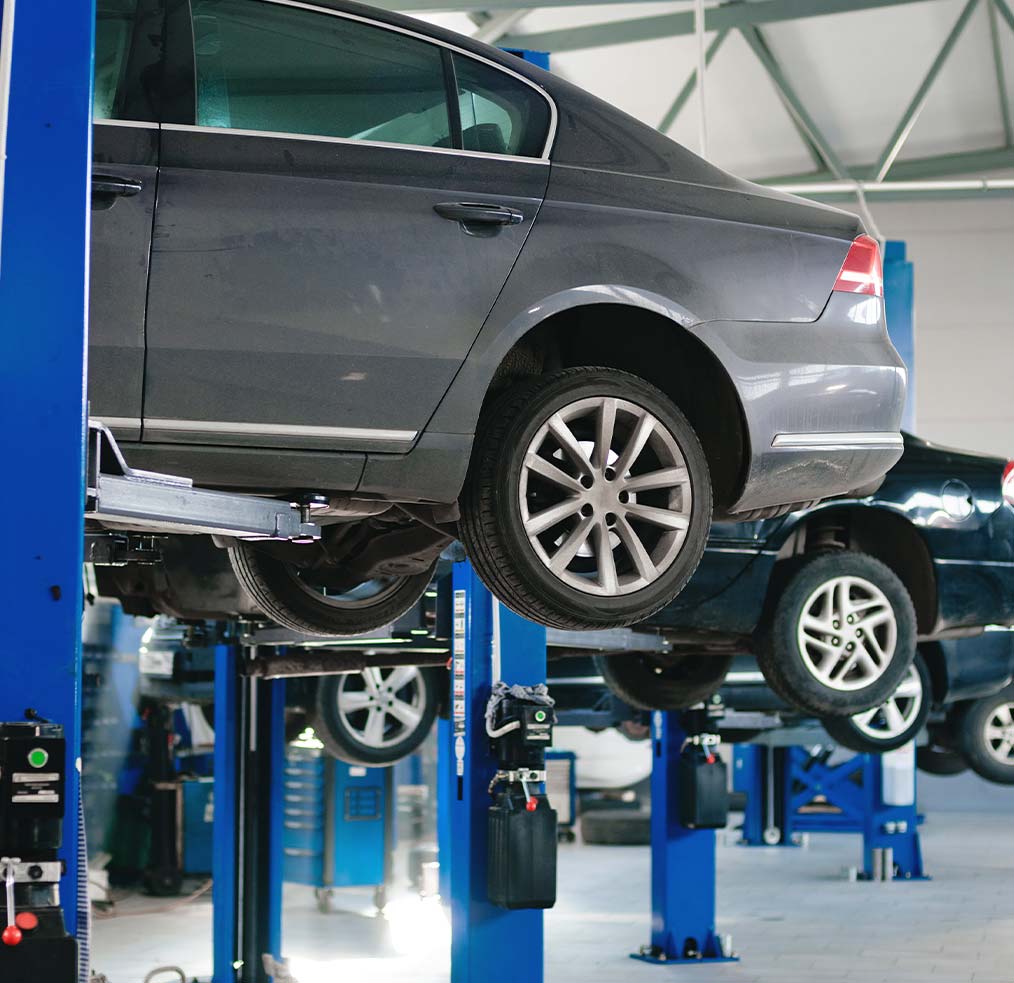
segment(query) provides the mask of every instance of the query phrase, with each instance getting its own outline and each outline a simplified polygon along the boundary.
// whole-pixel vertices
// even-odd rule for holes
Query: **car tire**
[[[811,554],[794,563],[779,580],[776,596],[769,599],[769,613],[754,643],[757,662],[772,690],[783,699],[816,717],[849,716],[882,705],[900,684],[916,654],[916,620],[911,598],[898,576],[884,563],[867,554],[847,550]],[[864,619],[880,619],[871,627]],[[869,655],[867,643],[878,655]],[[864,633],[873,632],[873,643]],[[865,612],[860,620],[857,610]]]
[[[305,634],[341,637],[363,634],[386,626],[407,612],[420,599],[431,580],[436,564],[423,573],[389,577],[360,586],[376,585],[376,591],[357,598],[352,593],[330,598],[301,581],[292,565],[258,549],[256,544],[239,541],[228,549],[229,559],[237,579],[267,618],[286,628]]]
[[[968,770],[968,764],[959,752],[933,745],[916,747],[916,758],[917,768],[925,773],[937,776],[951,776],[963,773]]]
[[[821,722],[830,737],[841,746],[860,753],[881,753],[899,748],[915,738],[925,725],[932,704],[932,687],[928,669],[921,655],[917,652],[914,660],[898,687],[885,703],[877,707],[849,717],[825,717]]]
[[[362,672],[321,677],[318,683],[312,724],[317,737],[332,756],[349,764],[371,767],[391,766],[417,749],[431,732],[441,698],[445,669],[434,667],[402,666],[391,668],[370,667]]]
[[[962,755],[974,772],[986,780],[999,784],[1014,785],[1014,683],[998,692],[964,704],[953,718],[954,735]]]
[[[733,656],[705,654],[667,655],[634,652],[595,657],[596,664],[607,685],[619,698],[632,707],[644,710],[680,710],[708,700],[720,687],[733,661]]]
[[[610,368],[572,368],[513,385],[482,414],[461,501],[460,537],[480,578],[504,604],[528,619],[563,630],[594,630],[625,626],[645,619],[669,603],[683,588],[701,560],[711,520],[712,498],[709,468],[697,437],[686,418],[661,391],[636,376]]]
[[[602,809],[583,814],[580,821],[582,839],[586,844],[603,845],[632,845],[641,846],[650,844],[650,812],[646,810],[622,809]]]

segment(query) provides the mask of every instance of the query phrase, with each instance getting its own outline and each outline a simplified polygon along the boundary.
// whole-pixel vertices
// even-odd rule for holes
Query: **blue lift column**
[[[246,677],[241,674],[242,660],[250,654],[235,641],[226,641],[215,647],[215,712],[213,858],[213,983],[267,983],[274,976],[273,965],[281,963],[285,742],[284,737],[285,681]]]
[[[86,859],[79,851],[80,701],[88,240],[91,151],[91,84],[95,3],[83,0],[0,0],[0,322],[5,352],[0,373],[4,425],[0,430],[0,449],[9,477],[0,484],[0,507],[6,519],[0,612],[5,636],[4,676],[0,677],[0,721],[23,721],[28,708],[65,728],[67,770],[61,856],[67,867],[59,887],[68,931],[79,938],[82,966],[87,969],[83,920],[87,920],[87,896],[78,889]],[[26,481],[37,493],[26,496]]]
[[[546,682],[546,629],[518,616],[496,602],[466,561],[455,564],[453,575],[454,642],[451,680],[452,694],[451,721],[441,729],[439,798],[441,890],[450,907],[452,932],[451,983],[541,983],[543,976],[543,914],[541,910],[506,911],[487,901],[489,784],[499,765],[490,752],[484,717],[493,682],[500,678],[509,684],[532,685]]]
[[[715,929],[716,881],[715,833],[714,829],[688,829],[680,823],[679,790],[679,767],[682,752],[688,737],[679,713],[655,711],[652,715],[653,766],[651,780],[651,892],[652,914],[650,943],[631,958],[659,965],[680,965],[739,961],[725,946]]]

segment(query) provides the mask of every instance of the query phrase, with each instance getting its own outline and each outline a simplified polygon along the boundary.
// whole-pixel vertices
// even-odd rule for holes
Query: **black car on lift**
[[[855,713],[869,708],[860,697],[877,685],[892,654],[914,653],[917,643],[937,700],[949,691],[954,671],[940,642],[982,632],[986,625],[1014,625],[1014,464],[995,457],[942,448],[905,433],[905,453],[879,486],[864,495],[832,500],[780,517],[739,524],[715,523],[700,567],[681,596],[648,622],[673,644],[672,654],[599,658],[602,676],[627,703],[645,709],[678,709],[711,696],[721,685],[737,653],[753,654],[769,686],[784,701],[818,718],[848,720],[839,707],[856,697]]]

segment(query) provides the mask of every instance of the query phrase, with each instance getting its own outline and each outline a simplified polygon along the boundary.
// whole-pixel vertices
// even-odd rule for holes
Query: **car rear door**
[[[409,33],[349,15],[263,0],[192,0],[196,92],[194,113],[163,124],[160,184],[149,298],[144,435],[145,441],[395,451],[409,448],[459,368],[519,254],[545,193],[549,167],[542,154],[549,136],[551,109],[543,93],[516,76]]]
[[[119,438],[140,439],[144,354],[144,330],[148,269],[156,195],[159,133],[151,80],[160,56],[161,10],[154,0],[97,0],[96,23],[92,190],[88,395],[91,414],[109,424]]]

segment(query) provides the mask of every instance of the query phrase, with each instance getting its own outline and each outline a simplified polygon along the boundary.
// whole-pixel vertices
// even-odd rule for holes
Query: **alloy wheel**
[[[921,679],[917,668],[914,664],[908,668],[906,676],[889,699],[882,705],[852,716],[853,726],[865,736],[874,740],[889,741],[902,735],[911,727],[918,717],[922,706],[924,697]]]
[[[337,693],[337,710],[342,723],[349,733],[365,747],[380,749],[399,744],[416,731],[423,719],[426,696],[425,682],[419,668],[414,665],[390,668],[369,667],[358,673],[352,673],[342,676]]]
[[[537,431],[526,450],[519,486],[522,523],[529,542],[542,563],[562,582],[584,593],[602,596],[619,596],[638,591],[653,583],[670,567],[684,545],[691,518],[693,503],[689,471],[678,442],[658,418],[637,404],[617,397],[593,397],[577,400],[554,413]]]
[[[893,660],[897,642],[898,628],[895,613],[884,592],[869,580],[853,576],[840,576],[824,582],[806,600],[797,630],[797,642],[806,669],[824,685],[833,690],[846,691],[862,689],[881,677]]]
[[[983,727],[984,743],[989,754],[1000,763],[1006,766],[1014,765],[1014,703],[1002,703],[995,707],[987,717]]]
[[[402,584],[404,578],[396,576],[383,576],[366,581],[349,590],[338,592],[329,589],[325,586],[314,582],[312,572],[304,572],[290,567],[290,574],[297,585],[308,594],[332,607],[350,609],[372,606],[381,603],[396,592]]]

